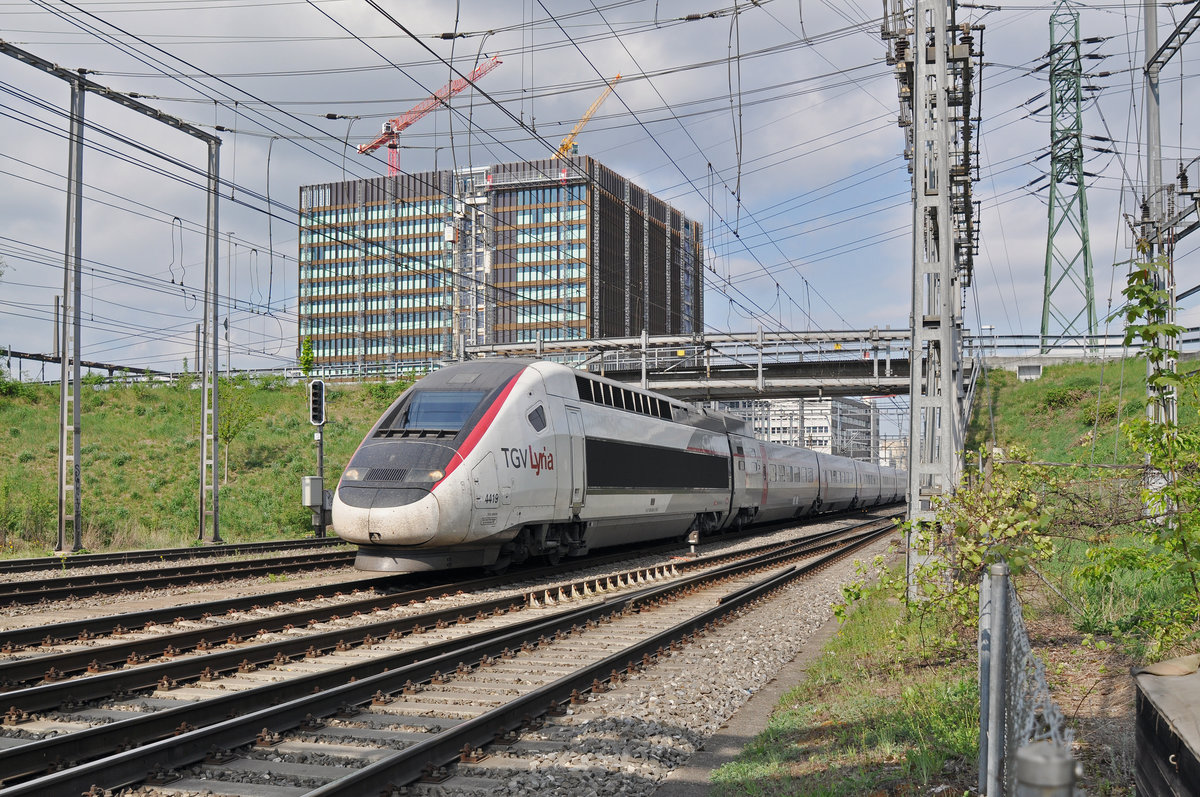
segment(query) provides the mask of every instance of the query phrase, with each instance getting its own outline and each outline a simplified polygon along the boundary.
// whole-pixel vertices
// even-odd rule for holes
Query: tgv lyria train
[[[474,566],[500,568],[538,555],[552,561],[606,546],[681,536],[692,530],[706,532],[900,500],[907,484],[904,471],[754,439],[749,423],[732,415],[704,409],[559,364],[533,360],[485,359],[447,366],[420,379],[391,405],[361,443],[341,478],[333,499],[333,526],[339,537],[360,546],[356,564],[361,569],[403,572]]]

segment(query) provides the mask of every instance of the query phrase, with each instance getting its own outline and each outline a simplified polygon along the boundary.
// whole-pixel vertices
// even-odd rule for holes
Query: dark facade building
[[[460,356],[465,346],[563,340],[701,332],[703,256],[701,225],[588,156],[576,156],[450,172],[446,170],[307,186],[300,188],[299,281],[300,339],[312,336],[316,366],[326,371],[424,365]]]

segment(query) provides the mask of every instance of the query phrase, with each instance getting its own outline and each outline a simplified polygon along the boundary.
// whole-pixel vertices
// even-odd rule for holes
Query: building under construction
[[[299,337],[312,339],[316,367],[322,374],[384,372],[396,368],[418,368],[461,356],[466,346],[640,335],[688,335],[703,329],[702,280],[702,225],[588,156],[567,157],[454,171],[443,170],[300,187],[299,276]]]

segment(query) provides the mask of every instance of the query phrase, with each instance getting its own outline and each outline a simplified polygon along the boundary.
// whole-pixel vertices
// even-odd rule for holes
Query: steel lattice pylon
[[[1051,42],[1049,76],[1051,127],[1051,156],[1047,236],[1040,351],[1045,352],[1061,337],[1086,335],[1090,339],[1097,334],[1092,267],[1083,166],[1082,127],[1082,74],[1078,11],[1061,1],[1050,16]]]

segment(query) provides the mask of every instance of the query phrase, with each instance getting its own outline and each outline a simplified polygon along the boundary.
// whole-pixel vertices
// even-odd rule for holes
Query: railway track
[[[67,576],[0,583],[0,605],[10,604],[29,605],[38,603],[104,595],[114,595],[137,590],[173,588],[238,578],[254,578],[328,568],[352,567],[356,555],[354,551],[335,550],[256,559],[212,562],[148,569]]]
[[[338,537],[330,536],[323,538],[311,538],[243,543],[226,543],[211,545],[105,553],[84,553],[53,555],[44,557],[0,560],[0,574],[53,571],[62,571],[87,567],[105,567],[134,564],[252,555],[288,550],[321,549],[345,544]]]
[[[0,663],[0,674],[15,687],[0,698],[9,707],[0,765],[1,794],[76,793],[174,777],[167,772],[193,766],[234,777],[234,784],[173,782],[171,789],[206,789],[233,794],[271,769],[272,794],[365,794],[432,774],[465,750],[465,766],[481,766],[475,749],[550,711],[616,683],[741,607],[892,529],[890,520],[877,520],[850,536],[826,534],[772,550],[678,562],[603,579],[560,582],[551,587],[486,597],[460,596],[455,606],[428,606],[418,594],[356,598],[337,606],[318,606],[201,628],[171,629],[148,640],[107,640],[94,664],[82,665],[88,652],[75,650]],[[66,677],[88,668],[90,675]],[[224,752],[253,744],[237,754]]]

